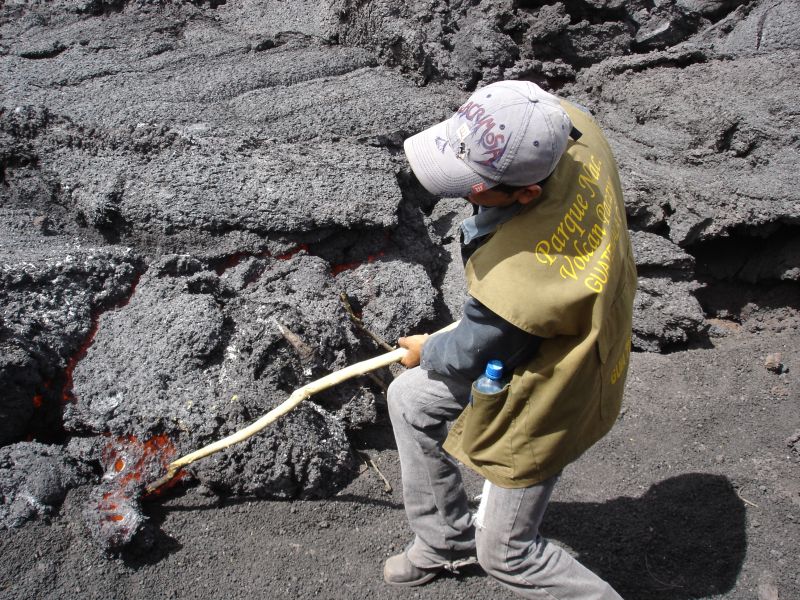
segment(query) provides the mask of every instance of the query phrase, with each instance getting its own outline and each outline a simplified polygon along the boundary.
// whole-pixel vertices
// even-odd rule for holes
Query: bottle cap
[[[498,360],[492,360],[487,363],[485,370],[485,375],[489,378],[494,380],[498,380],[502,378],[503,374],[503,363]]]

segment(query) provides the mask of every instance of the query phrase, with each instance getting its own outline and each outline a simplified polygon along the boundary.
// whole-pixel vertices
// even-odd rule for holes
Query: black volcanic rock
[[[589,88],[602,80],[597,106],[599,119],[606,124],[620,164],[626,174],[626,196],[632,204],[632,226],[653,230],[667,227],[669,239],[685,248],[710,239],[728,236],[741,223],[757,229],[779,222],[794,223],[800,219],[800,198],[791,178],[798,161],[793,131],[795,90],[786,83],[796,75],[800,65],[795,55],[776,69],[767,55],[738,60],[694,63],[680,70],[680,85],[675,85],[675,67],[656,63],[643,71],[637,59],[614,59],[600,64],[581,73],[581,81]],[[753,86],[774,91],[756,102],[749,96]],[[691,60],[689,55],[675,55],[672,59]],[[669,53],[658,60],[670,61]]]
[[[61,407],[70,384],[63,374],[70,366],[70,361],[92,335],[93,321],[98,313],[125,299],[134,285],[141,259],[127,249],[116,247],[90,247],[71,240],[44,237],[35,234],[27,236],[6,232],[0,256],[0,391],[0,444],[21,440],[31,432],[48,437],[58,434]]]
[[[226,281],[208,270],[188,276],[162,274],[165,268],[155,265],[156,276],[144,276],[126,308],[103,316],[94,344],[75,371],[76,402],[65,407],[65,429],[70,433],[132,434],[143,440],[164,432],[169,435],[184,454],[231,433],[287,399],[291,392],[311,379],[349,364],[353,340],[337,289],[332,286],[328,266],[322,259],[300,254],[288,260],[268,260],[259,279],[236,295],[225,290]],[[234,449],[237,464],[254,461],[253,469],[269,470],[278,457],[292,451],[298,462],[291,471],[225,484],[228,488],[274,495],[321,494],[332,491],[350,467],[349,449],[342,425],[320,406],[315,410],[296,411],[284,418],[293,424],[270,427],[253,442]],[[221,484],[212,466],[216,461],[202,467],[200,478]],[[297,350],[296,338],[309,348],[308,355]],[[319,464],[332,471],[323,477],[315,470]],[[303,437],[286,434],[287,430],[305,429]],[[311,434],[319,429],[319,439]]]
[[[689,342],[700,343],[705,342],[709,326],[699,302],[693,293],[700,287],[696,282],[675,281],[661,277],[648,278],[640,277],[634,305],[635,318],[632,341],[635,349],[653,352],[666,351],[679,347],[685,347]]]
[[[432,200],[411,177],[401,148],[404,138],[449,116],[476,86],[509,77],[530,79],[588,108],[607,132],[620,167],[641,282],[635,308],[633,344],[636,350],[661,353],[709,344],[729,328],[768,332],[797,331],[800,205],[794,174],[799,170],[797,126],[800,2],[719,0],[536,2],[503,0],[410,2],[337,0],[292,2],[143,0],[7,2],[0,7],[0,396],[0,445],[31,438],[54,445],[23,449],[34,470],[55,474],[61,454],[80,467],[109,475],[103,456],[114,441],[165,437],[182,454],[241,428],[288,397],[293,388],[379,351],[351,323],[338,296],[346,291],[366,325],[393,343],[398,335],[435,329],[458,317],[464,292],[458,249],[458,224],[470,212],[462,199]],[[323,393],[257,436],[191,468],[206,487],[227,494],[291,497],[331,495],[354,474],[350,436],[382,419],[382,389],[361,378]],[[18,472],[7,478],[10,498],[28,485]],[[62,477],[51,507],[82,477]]]
[[[91,475],[87,468],[79,462],[64,454],[59,447],[32,442],[21,442],[0,448],[0,529],[20,526],[32,518],[51,516],[60,505],[69,489],[90,481]]]
[[[337,278],[337,282],[359,306],[364,325],[393,345],[400,336],[406,335],[415,324],[433,322],[435,318],[434,306],[436,294],[429,277],[421,265],[411,265],[403,261],[392,261],[380,260],[340,274]]]

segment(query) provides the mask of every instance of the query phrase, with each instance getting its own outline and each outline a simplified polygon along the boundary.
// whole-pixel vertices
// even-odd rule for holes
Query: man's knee
[[[403,415],[408,414],[410,406],[415,396],[414,389],[415,385],[411,370],[407,370],[394,379],[389,386],[387,392],[387,404],[390,417],[393,422],[398,418],[403,418]]]
[[[400,419],[418,429],[427,429],[440,426],[443,422],[455,419],[463,409],[463,398],[468,392],[468,387],[461,391],[458,382],[447,382],[441,377],[423,370],[419,366],[404,372],[393,381],[387,392],[387,401],[389,413],[393,423],[398,423]]]

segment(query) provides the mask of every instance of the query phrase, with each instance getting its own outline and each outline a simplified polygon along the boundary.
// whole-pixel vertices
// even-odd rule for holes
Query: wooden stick
[[[358,451],[358,453],[362,458],[367,466],[367,468],[372,467],[378,475],[384,482],[384,493],[392,493],[393,489],[392,485],[384,474],[380,470],[375,462],[366,452],[362,451]]]
[[[757,504],[748,500],[741,495],[741,489],[737,489],[736,493],[739,498],[746,504],[752,506],[756,508],[759,508]]]
[[[346,367],[307,384],[294,391],[287,400],[261,417],[250,425],[224,438],[171,462],[167,467],[167,472],[165,476],[146,486],[145,492],[149,494],[168,482],[175,476],[180,469],[196,461],[247,439],[251,437],[293,409],[303,401],[315,394],[347,380],[399,361],[406,355],[407,349],[399,348],[387,353]],[[450,330],[456,326],[456,322],[436,332],[440,333]]]
[[[355,314],[350,303],[348,295],[344,292],[341,292],[340,298],[349,316],[353,323],[373,340],[378,345],[388,351],[392,351],[393,347],[377,334],[365,326],[362,319],[355,315]]]

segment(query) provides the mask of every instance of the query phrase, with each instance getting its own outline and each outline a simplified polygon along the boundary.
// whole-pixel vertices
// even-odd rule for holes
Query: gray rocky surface
[[[86,465],[63,453],[59,447],[35,442],[21,442],[0,447],[0,489],[4,490],[0,496],[0,528],[17,527],[34,517],[44,518],[53,516],[63,501],[68,490],[92,480],[92,474]]]
[[[44,238],[48,242],[31,246],[32,238],[16,232],[7,232],[0,250],[0,415],[0,443],[6,444],[34,433],[48,437],[48,430],[58,426],[61,406],[72,394],[70,379],[75,357],[91,333],[98,313],[127,298],[135,282],[141,258],[128,249],[117,247],[92,247],[65,238]]]
[[[800,505],[800,483],[794,475],[800,463],[800,426],[796,408],[800,379],[791,375],[800,365],[796,335],[735,334],[718,340],[715,348],[668,353],[634,352],[622,417],[609,434],[562,474],[544,518],[541,534],[578,555],[582,563],[608,580],[624,598],[632,600],[689,600],[693,598],[753,600],[762,579],[769,578],[781,598],[796,598],[800,589],[800,557],[795,553]],[[199,485],[144,505],[150,529],[147,540],[137,540],[116,560],[99,560],[94,543],[81,524],[82,511],[90,499],[90,486],[69,490],[58,517],[2,532],[0,539],[0,599],[59,598],[74,595],[90,598],[283,598],[369,598],[443,600],[479,598],[508,599],[514,596],[475,565],[413,590],[385,585],[380,574],[384,558],[403,550],[409,539],[400,486],[400,467],[395,448],[374,443],[366,450],[395,489],[389,494],[374,469],[364,469],[339,494],[327,500],[268,501],[247,497],[217,498]],[[765,356],[780,351],[788,373],[778,375],[764,367]],[[484,480],[465,470],[465,481],[470,497],[481,492]],[[391,437],[389,425],[371,428]]]
[[[631,241],[640,275],[644,272],[651,271],[660,271],[668,273],[677,278],[682,274],[689,276],[694,274],[695,259],[683,249],[662,236],[645,231],[639,230],[631,233]]]
[[[640,277],[634,308],[637,314],[647,315],[646,319],[640,319],[634,327],[633,336],[634,347],[647,351],[660,351],[684,347],[691,341],[699,342],[703,339],[708,327],[701,305],[693,293],[699,286],[696,282],[676,281],[663,277]]]
[[[75,388],[78,401],[65,407],[64,428],[72,434],[134,435],[143,440],[166,432],[183,454],[234,432],[287,399],[293,390],[314,377],[348,365],[355,341],[325,261],[301,252],[288,260],[266,259],[258,280],[241,290],[227,287],[227,280],[191,261],[171,275],[169,271],[180,259],[166,256],[143,277],[126,308],[104,315],[93,344],[75,371]],[[286,419],[237,451],[233,463],[223,460],[209,461],[200,472],[200,479],[217,488],[236,488],[241,493],[325,495],[332,492],[350,469],[349,448],[342,424],[323,408],[295,410]],[[298,338],[308,350],[306,354],[291,343]],[[216,470],[231,470],[226,478]]]
[[[104,454],[115,439],[168,437],[175,452],[185,453],[249,423],[313,378],[380,351],[351,324],[338,296],[345,291],[368,327],[393,342],[398,335],[434,329],[458,317],[463,297],[457,226],[467,213],[460,198],[435,203],[411,183],[402,153],[403,138],[448,116],[474,87],[503,78],[528,78],[589,108],[607,132],[619,162],[640,276],[632,344],[642,352],[670,352],[707,345],[742,331],[767,335],[800,330],[798,153],[799,2],[714,0],[513,2],[509,0],[408,2],[300,1],[67,0],[45,3],[17,0],[0,5],[0,418],[0,442],[8,452],[31,438],[51,444],[24,454],[47,457],[48,466],[32,467],[45,484],[66,460],[100,484]],[[197,465],[192,474],[208,490],[248,497],[318,497],[334,493],[354,476],[353,440],[381,419],[382,388],[361,380],[324,393],[255,439]],[[97,512],[85,517],[96,540],[132,544],[144,518],[124,535],[95,528]],[[17,474],[3,479],[5,499],[38,484]],[[64,475],[51,506],[85,478]],[[107,478],[90,496],[96,507],[115,480]],[[38,511],[19,512],[4,524],[18,525]],[[130,491],[137,520],[139,487]]]
[[[366,327],[386,340],[394,340],[408,333],[409,324],[418,324],[434,322],[436,316],[434,308],[436,293],[429,277],[421,265],[412,265],[399,261],[386,261],[380,260],[340,274],[337,278],[337,284],[348,291],[348,295],[360,306],[361,317]],[[393,298],[390,302],[386,302],[386,297]]]

